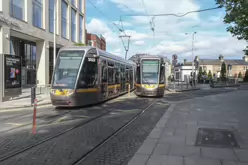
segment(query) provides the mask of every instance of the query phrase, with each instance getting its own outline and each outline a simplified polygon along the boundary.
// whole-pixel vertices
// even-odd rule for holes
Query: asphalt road
[[[32,109],[27,109],[23,111],[15,111],[1,112],[1,117],[0,124],[3,125],[0,131],[0,164],[56,164],[60,165],[65,164],[127,164],[159,119],[166,111],[169,106],[169,103],[213,95],[223,94],[224,93],[235,92],[239,90],[246,90],[246,88],[219,88],[215,89],[209,89],[179,93],[171,93],[165,94],[165,97],[161,99],[155,98],[139,98],[133,97],[120,99],[118,98],[102,104],[90,107],[71,109],[56,109],[52,106],[40,107],[37,114],[37,135],[31,135],[32,121]],[[138,114],[141,115],[114,137],[110,137],[121,128],[134,119]],[[98,148],[96,148],[99,144],[103,143],[107,138],[108,140]],[[141,114],[149,105],[151,105],[147,111]],[[157,102],[152,105],[155,100]]]

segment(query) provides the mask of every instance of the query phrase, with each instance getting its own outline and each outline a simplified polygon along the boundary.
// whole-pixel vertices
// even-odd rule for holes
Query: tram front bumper
[[[62,107],[72,107],[77,105],[76,102],[76,100],[72,97],[74,96],[56,96],[51,94],[50,97],[51,95],[51,101],[52,105]]]
[[[136,90],[136,94],[142,96],[158,96],[158,88],[149,89],[137,87]]]

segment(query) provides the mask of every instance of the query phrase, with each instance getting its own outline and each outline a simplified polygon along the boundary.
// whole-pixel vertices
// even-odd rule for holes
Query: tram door
[[[107,72],[108,74],[108,69],[106,60],[102,60],[101,65],[101,95],[100,93],[101,97],[101,100],[103,100],[107,99],[108,95],[108,76]]]
[[[121,92],[125,92],[125,87],[126,83],[125,76],[125,65],[121,65]]]

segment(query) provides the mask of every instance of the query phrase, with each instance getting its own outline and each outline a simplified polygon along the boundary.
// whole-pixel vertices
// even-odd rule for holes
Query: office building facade
[[[22,77],[21,83],[23,87],[35,84],[40,85],[48,85],[51,79],[53,68],[53,53],[54,31],[54,16],[55,2],[56,4],[56,34],[57,52],[62,46],[72,45],[76,43],[85,43],[85,0],[0,0],[0,55],[7,54],[21,57],[21,69]]]
[[[56,47],[57,53],[61,47],[66,46],[73,45],[76,43],[85,43],[86,36],[85,33],[85,0],[0,0],[0,78],[0,103],[5,94],[3,93],[9,92],[11,88],[18,88],[17,84],[19,83],[21,88],[28,87],[35,85],[48,85],[51,80],[53,69],[53,60],[54,28],[54,11],[56,5]],[[21,66],[19,70],[12,67],[6,68],[6,61],[12,59],[11,66],[13,62],[13,59],[19,57]],[[20,79],[16,82],[16,77]]]

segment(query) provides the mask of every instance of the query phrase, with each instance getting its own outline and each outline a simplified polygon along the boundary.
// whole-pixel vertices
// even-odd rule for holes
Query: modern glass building
[[[51,79],[53,68],[53,56],[54,24],[54,16],[55,2],[57,11],[56,14],[56,34],[57,52],[62,46],[72,45],[79,42],[85,43],[85,0],[0,0],[0,55],[6,54],[21,57],[21,83],[22,87],[27,87],[35,84],[40,85],[48,85]],[[3,85],[0,85],[0,91],[3,91]],[[2,63],[0,63],[1,70],[4,68]],[[0,70],[0,75],[4,73]]]

